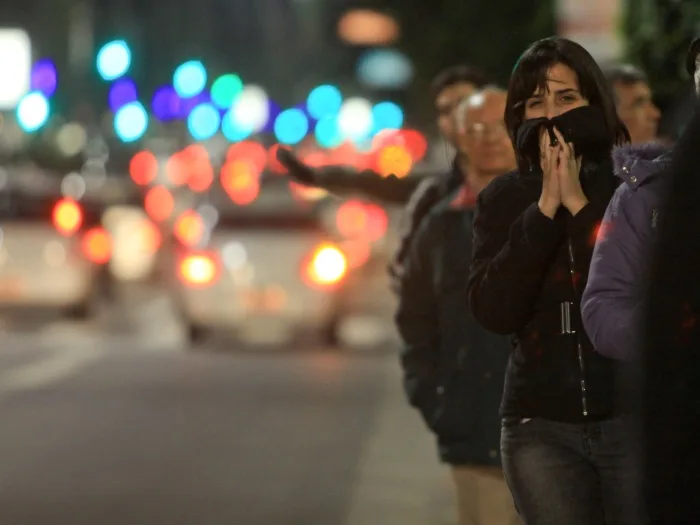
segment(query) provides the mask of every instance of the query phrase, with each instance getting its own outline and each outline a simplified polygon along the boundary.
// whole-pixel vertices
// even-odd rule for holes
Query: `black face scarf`
[[[566,112],[551,119],[539,118],[525,120],[518,130],[516,139],[516,145],[519,155],[526,160],[531,169],[539,169],[540,161],[539,135],[543,125],[548,131],[550,136],[550,143],[557,139],[553,132],[553,126],[557,128],[567,143],[573,143],[576,156],[582,155],[585,161],[601,162],[609,157],[612,146],[606,127],[604,116],[601,110],[593,106],[582,106]]]

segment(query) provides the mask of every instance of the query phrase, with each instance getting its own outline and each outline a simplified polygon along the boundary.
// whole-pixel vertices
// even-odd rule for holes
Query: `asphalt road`
[[[350,506],[362,448],[374,425],[375,408],[383,390],[381,358],[314,352],[291,355],[269,354],[150,353],[127,349],[122,352],[62,348],[38,350],[27,347],[3,348],[0,357],[0,466],[0,522],[10,525],[225,524],[342,524]]]
[[[193,351],[187,349],[172,313],[162,299],[141,300],[82,323],[49,318],[0,320],[0,525],[375,525],[452,525],[454,516],[447,474],[436,461],[434,443],[415,413],[407,406],[400,385],[397,357],[389,348],[339,352],[328,349],[243,347],[229,341],[212,341]]]

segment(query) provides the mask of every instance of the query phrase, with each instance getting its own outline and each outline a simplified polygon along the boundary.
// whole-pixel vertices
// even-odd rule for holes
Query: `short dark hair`
[[[550,37],[535,42],[521,55],[514,68],[510,78],[504,118],[513,144],[517,145],[517,133],[524,120],[525,102],[539,89],[545,89],[547,84],[547,73],[551,67],[557,64],[563,64],[572,69],[577,75],[581,95],[587,99],[590,105],[598,107],[604,115],[607,137],[611,150],[614,145],[622,144],[630,141],[629,132],[617,114],[612,91],[602,71],[588,51],[579,44],[561,37]],[[516,157],[521,171],[528,166],[527,161],[516,148]]]
[[[490,83],[490,79],[485,73],[478,69],[467,65],[458,65],[444,69],[433,78],[430,89],[434,99],[445,89],[452,86],[463,83],[468,83],[472,84],[477,88],[481,88]]]
[[[690,76],[694,76],[696,68],[696,60],[697,56],[700,52],[700,37],[693,39],[690,45],[686,57],[686,70]]]
[[[606,78],[611,87],[616,103],[619,102],[615,88],[616,84],[620,84],[627,87],[642,83],[648,85],[649,83],[646,73],[639,68],[631,64],[625,63],[611,66],[605,69],[604,72]]]
[[[628,86],[642,82],[648,84],[648,78],[645,72],[631,64],[625,63],[623,64],[619,64],[606,68],[604,71],[605,76],[611,86],[618,83]]]

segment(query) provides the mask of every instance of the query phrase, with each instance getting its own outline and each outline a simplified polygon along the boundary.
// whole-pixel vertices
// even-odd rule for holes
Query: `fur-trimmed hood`
[[[670,160],[670,148],[660,143],[651,143],[642,145],[635,145],[627,144],[614,148],[612,152],[612,159],[616,176],[633,186],[639,185],[650,177],[660,173]]]

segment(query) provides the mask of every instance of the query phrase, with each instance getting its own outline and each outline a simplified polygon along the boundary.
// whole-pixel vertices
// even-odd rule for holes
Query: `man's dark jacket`
[[[464,300],[468,283],[468,270],[471,259],[473,211],[456,204],[451,196],[436,206],[421,223],[411,243],[404,265],[396,323],[404,343],[402,358],[405,389],[411,404],[419,410],[428,426],[437,435],[440,457],[444,462],[454,465],[479,465],[500,466],[500,421],[498,413],[507,361],[512,347],[509,338],[491,333],[480,326],[470,313]]]
[[[652,525],[700,523],[700,500],[697,495],[700,484],[700,455],[698,451],[700,432],[700,167],[700,107],[696,107],[693,118],[674,148],[673,159],[665,176],[670,177],[669,192],[660,219],[657,253],[653,255],[650,282],[649,309],[641,338],[646,342],[643,358],[644,378],[642,421],[642,435],[646,438],[645,465],[646,499]]]

